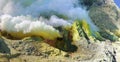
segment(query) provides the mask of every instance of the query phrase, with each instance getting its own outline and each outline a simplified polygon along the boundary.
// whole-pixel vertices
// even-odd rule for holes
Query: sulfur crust
[[[61,37],[62,36],[58,33],[51,33],[47,32],[49,33],[45,32],[41,32],[40,31],[36,32],[31,32],[27,33],[17,32],[8,32],[10,33],[6,32],[9,34],[13,37],[19,39],[32,36],[36,36],[41,37],[45,39],[55,40],[57,37]]]
[[[119,37],[120,37],[120,30],[115,30],[114,33],[116,35]]]
[[[74,22],[72,26],[71,32],[73,37],[73,39],[72,37],[73,41],[78,41],[80,38],[79,34],[77,30],[77,28],[78,28],[76,24],[78,22]]]

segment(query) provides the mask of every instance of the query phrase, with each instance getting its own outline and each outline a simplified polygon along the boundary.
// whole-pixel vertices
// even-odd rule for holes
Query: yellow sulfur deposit
[[[78,30],[77,22],[75,21],[72,26],[71,29],[71,31],[73,38],[72,37],[73,41],[76,41],[80,39],[80,38],[77,28]]]

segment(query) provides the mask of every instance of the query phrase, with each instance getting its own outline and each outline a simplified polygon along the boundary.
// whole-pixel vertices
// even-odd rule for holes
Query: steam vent
[[[0,0],[0,62],[120,62],[120,4],[119,6],[120,2],[119,0]]]

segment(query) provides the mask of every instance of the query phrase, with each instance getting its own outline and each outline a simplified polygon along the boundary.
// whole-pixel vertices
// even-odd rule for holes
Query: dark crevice
[[[0,39],[0,53],[3,53],[10,54],[10,50],[8,46],[3,39]]]

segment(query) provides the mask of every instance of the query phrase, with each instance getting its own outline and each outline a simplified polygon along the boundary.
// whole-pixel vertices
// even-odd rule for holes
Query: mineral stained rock
[[[110,40],[106,40],[106,39],[103,41],[95,40],[90,40],[90,43],[88,43],[88,39],[82,37],[78,40],[74,42],[74,44],[77,48],[77,50],[73,52],[65,51],[64,52],[61,48],[62,45],[63,47],[64,42],[53,42],[51,41],[47,42],[48,40],[47,41],[40,38],[39,37],[35,38],[30,37],[30,38],[18,40],[14,40],[8,39],[4,37],[1,36],[0,39],[0,62],[120,62],[120,43],[119,41],[111,42]],[[120,11],[115,5],[113,0],[98,0],[94,1],[90,4],[89,9],[90,10],[89,14],[94,23],[97,25],[100,30],[101,31],[105,32],[108,31],[112,32],[117,35],[117,33],[119,37],[120,21]],[[57,45],[58,43],[58,48],[57,48],[53,45]],[[87,1],[89,1],[88,0],[84,0]],[[67,40],[69,39],[64,39]],[[51,44],[54,43],[56,44]],[[72,49],[71,47],[70,49]],[[91,1],[93,0],[90,0]]]
[[[80,41],[76,41],[76,46],[78,47],[77,51],[70,53],[72,52],[66,52],[58,49],[49,45],[42,41],[30,40],[10,40],[5,38],[1,38],[1,43],[5,43],[9,50],[5,50],[9,52],[9,53],[0,52],[0,62],[44,62],[42,61],[49,62],[119,62],[120,60],[119,61],[120,49],[120,44],[119,42],[113,43],[112,44],[109,40],[103,41],[105,42],[100,42],[98,41],[95,43],[88,44],[86,39],[82,37]],[[1,44],[1,48],[0,50],[4,48],[6,46],[2,45]]]

